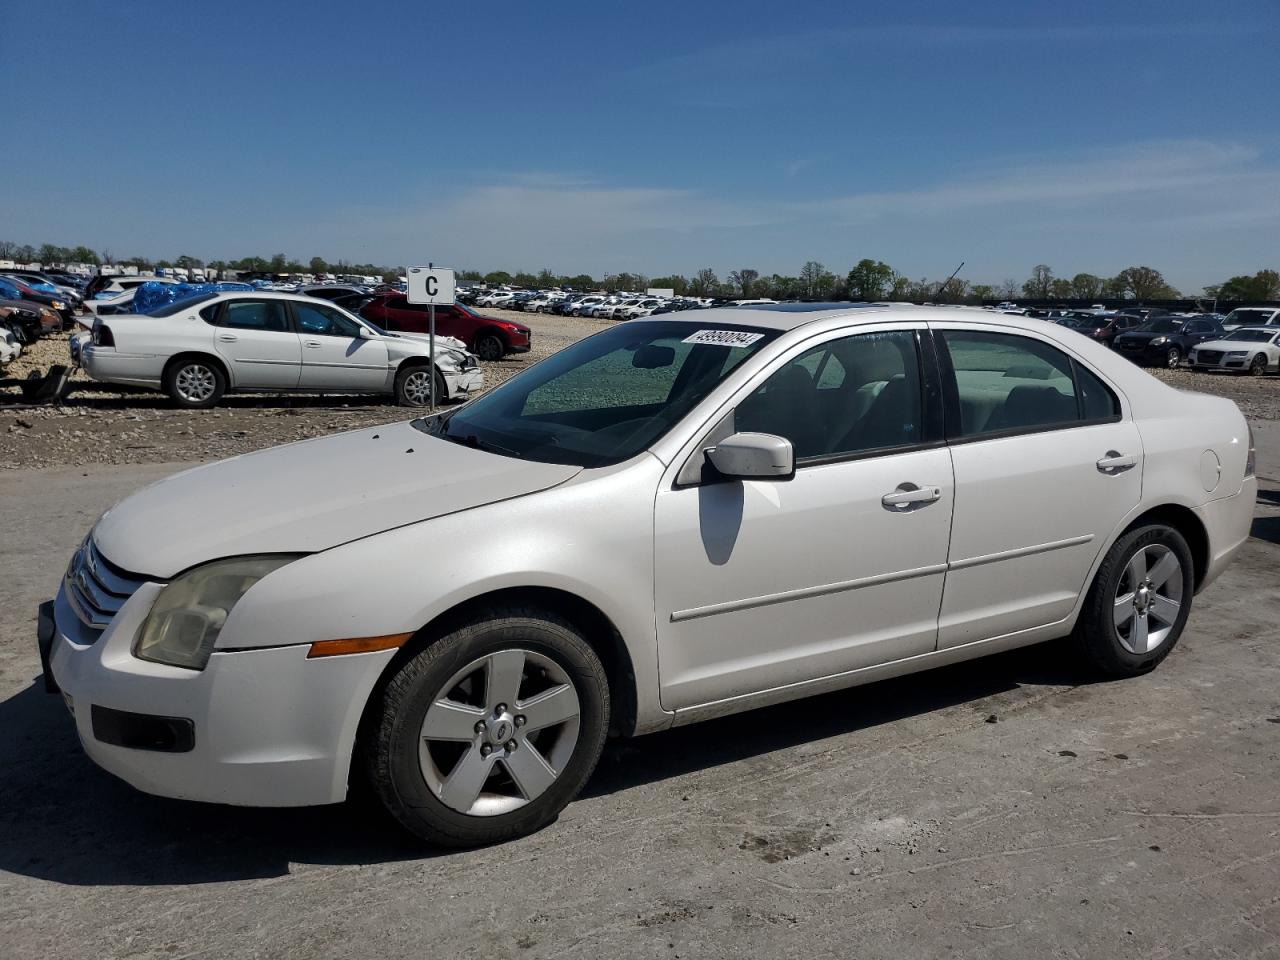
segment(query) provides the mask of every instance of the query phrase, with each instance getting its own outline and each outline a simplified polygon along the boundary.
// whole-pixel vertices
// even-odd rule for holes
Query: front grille
[[[1201,363],[1212,364],[1216,364],[1220,362],[1223,356],[1223,351],[1198,350],[1197,353],[1197,361]]]
[[[1145,343],[1141,341],[1134,341],[1131,340],[1127,341],[1122,341],[1121,344],[1122,348],[1128,350],[1138,350],[1143,349]]]
[[[66,575],[66,594],[76,615],[87,628],[98,631],[105,629],[124,604],[141,585],[143,580],[116,567],[103,557],[89,536],[72,560]]]

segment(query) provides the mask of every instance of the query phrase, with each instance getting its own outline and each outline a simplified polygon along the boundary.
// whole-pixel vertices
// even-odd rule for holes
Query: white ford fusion
[[[422,335],[389,333],[331,303],[312,297],[258,291],[211,293],[181,300],[145,315],[123,314],[95,319],[92,334],[79,334],[71,349],[91,378],[101,381],[164,390],[178,406],[193,408],[212,407],[228,392],[312,392],[393,395],[400,404],[418,406],[430,403],[433,381],[428,338]],[[460,340],[437,336],[434,384],[437,400],[464,398],[483,387],[483,372]]]
[[[1256,490],[1251,431],[1231,401],[1174,390],[1076,332],[1029,319],[942,308],[736,309],[636,320],[578,342],[466,405],[433,417],[298,443],[193,469],[137,493],[102,515],[72,560],[56,598],[41,607],[39,639],[47,682],[62,689],[85,749],[97,763],[143,790],[167,796],[254,806],[341,802],[362,775],[405,827],[436,843],[473,844],[514,836],[548,824],[588,780],[607,735],[632,735],[1070,635],[1081,656],[1103,674],[1133,676],[1154,668],[1178,642],[1195,594],[1219,576],[1248,536]]]

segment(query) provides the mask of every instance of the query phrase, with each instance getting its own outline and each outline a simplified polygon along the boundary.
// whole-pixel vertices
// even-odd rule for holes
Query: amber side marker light
[[[373,652],[399,648],[414,634],[404,633],[392,635],[319,641],[312,643],[307,655],[307,659],[323,657]]]

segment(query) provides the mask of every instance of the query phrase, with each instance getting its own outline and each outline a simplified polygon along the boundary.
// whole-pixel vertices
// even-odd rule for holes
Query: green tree
[[[806,262],[801,269],[796,286],[796,293],[804,298],[814,300],[826,299],[831,296],[836,283],[836,276],[831,272],[820,262],[811,260]]]
[[[484,282],[491,285],[502,285],[511,283],[512,278],[510,274],[505,271],[492,271],[484,275]]]
[[[55,263],[62,263],[68,261],[70,252],[67,248],[47,243],[40,246],[38,253],[37,258],[42,264],[47,265]]]
[[[1280,274],[1276,270],[1264,269],[1252,276],[1242,275],[1232,277],[1219,286],[1214,294],[1209,294],[1210,288],[1205,288],[1206,294],[1227,300],[1242,301],[1263,301],[1280,299]]]
[[[564,278],[564,285],[572,287],[581,290],[589,290],[596,289],[598,285],[595,279],[589,275],[583,274]]]
[[[740,292],[741,298],[746,299],[751,298],[753,286],[760,275],[754,268],[742,268],[730,272],[727,279]]]
[[[12,253],[13,259],[23,263],[35,261],[36,257],[36,250],[31,244],[22,244],[14,249]]]
[[[995,289],[992,285],[984,284],[974,284],[970,289],[970,294],[972,298],[978,301],[985,301],[994,297]]]
[[[1071,279],[1071,296],[1080,299],[1096,299],[1101,295],[1103,284],[1103,279],[1088,273],[1078,273]]]
[[[73,248],[68,252],[68,260],[71,262],[97,265],[102,262],[96,252],[85,246],[81,245]]]
[[[324,259],[318,256],[313,256],[309,262],[309,266],[311,274],[328,273],[328,265]]]
[[[203,261],[185,254],[178,257],[174,264],[178,267],[188,269],[203,267]]]
[[[541,288],[547,288],[556,286],[560,283],[560,279],[547,268],[543,268],[537,275],[536,281],[536,285]]]
[[[513,278],[514,284],[521,287],[534,287],[538,285],[538,280],[536,276],[530,273],[522,271],[515,274]]]
[[[1178,292],[1167,283],[1159,271],[1145,266],[1133,266],[1121,271],[1116,277],[1128,297],[1138,300],[1163,299],[1171,299],[1178,297]]]
[[[1049,266],[1044,264],[1038,264],[1033,269],[1030,279],[1023,283],[1022,288],[1023,296],[1034,299],[1045,299],[1051,296],[1053,280],[1053,272]]]
[[[881,261],[864,258],[856,263],[847,276],[848,293],[851,299],[869,302],[882,300],[891,293],[904,296],[908,293],[909,288],[907,283],[900,284],[896,282],[898,275],[889,265]]]
[[[1071,281],[1064,278],[1054,278],[1051,283],[1051,293],[1054,298],[1063,299],[1070,299],[1073,295],[1073,286]]]
[[[457,279],[460,281],[474,282],[483,281],[483,274],[477,270],[470,270],[465,269],[457,271]]]
[[[655,277],[650,280],[649,286],[658,289],[672,289],[677,296],[684,295],[687,291],[689,281],[681,275],[672,275],[663,277]]]
[[[1126,293],[1124,280],[1119,276],[1109,278],[1105,278],[1102,282],[1101,296],[1106,299],[1121,299],[1125,297]]]

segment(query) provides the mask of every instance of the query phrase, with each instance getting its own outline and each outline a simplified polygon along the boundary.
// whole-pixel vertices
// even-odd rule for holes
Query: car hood
[[[1274,345],[1264,342],[1233,340],[1215,340],[1195,344],[1195,350],[1211,350],[1224,352],[1239,351],[1247,353],[1253,350],[1261,349]]]
[[[1159,333],[1147,331],[1136,332],[1132,331],[1118,335],[1117,340],[1138,341],[1150,341],[1162,337],[1170,337],[1179,335],[1177,331],[1169,333]]]
[[[94,529],[94,541],[104,556],[119,567],[138,574],[167,579],[192,566],[218,558],[263,553],[316,552],[397,527],[543,490],[567,481],[580,472],[580,467],[526,461],[486,452],[429,436],[405,421],[274,448],[191,469],[144,488],[107,511]]]

